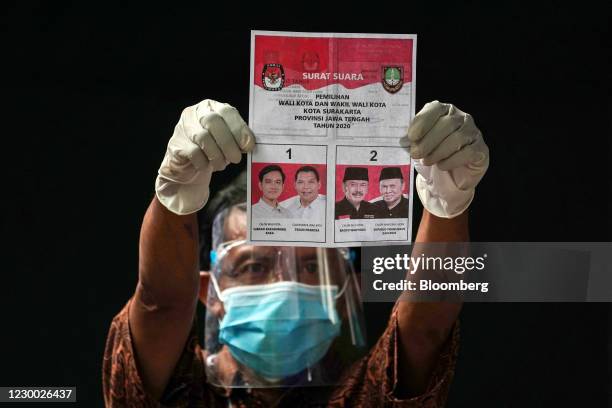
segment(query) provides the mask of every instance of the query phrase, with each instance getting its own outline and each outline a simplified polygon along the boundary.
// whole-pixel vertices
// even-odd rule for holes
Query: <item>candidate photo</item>
[[[298,168],[295,172],[293,183],[293,188],[297,194],[294,196],[281,202],[280,205],[285,208],[291,213],[293,218],[306,220],[312,222],[321,223],[325,223],[326,201],[326,195],[321,193],[323,184],[322,181],[326,177],[323,167],[322,171],[316,168],[321,166],[305,165]]]
[[[335,219],[371,219],[376,218],[377,207],[366,199],[368,195],[369,185],[369,176],[367,167],[347,167],[344,171],[340,188],[336,189],[343,192],[344,197],[335,203]]]
[[[286,176],[282,169],[279,165],[273,164],[264,167],[257,173],[258,181],[257,186],[260,197],[259,200],[252,204],[252,217],[255,219],[286,219],[293,218],[292,213],[286,208],[281,205],[278,200],[284,191]]]
[[[375,218],[407,218],[409,211],[409,201],[404,192],[406,188],[406,180],[403,175],[401,167],[386,167],[381,170],[378,185],[380,193],[380,199],[373,202],[377,209]]]

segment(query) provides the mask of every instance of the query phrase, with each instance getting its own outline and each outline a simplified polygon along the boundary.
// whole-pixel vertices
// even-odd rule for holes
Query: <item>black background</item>
[[[3,326],[0,353],[0,385],[76,385],[81,406],[102,406],[101,362],[108,325],[133,292],[137,278],[138,232],[144,213],[153,193],[154,177],[181,109],[206,98],[230,102],[247,118],[250,29],[346,32],[416,33],[418,37],[417,78],[417,110],[433,98],[452,103],[473,115],[491,150],[491,166],[470,210],[471,234],[476,241],[611,241],[610,162],[610,14],[605,8],[581,2],[567,8],[551,5],[482,6],[472,2],[450,7],[441,3],[380,3],[358,6],[356,2],[335,10],[302,3],[260,3],[252,13],[235,4],[231,10],[217,10],[210,7],[153,9],[152,3],[139,8],[68,5],[25,4],[6,6],[3,22],[3,75],[2,222],[4,242],[0,315]],[[462,346],[448,406],[610,406],[612,379],[610,373],[612,312],[610,304],[466,304],[462,313]],[[388,305],[366,304],[371,340],[381,331]],[[220,177],[214,178],[213,191],[222,184]],[[361,15],[353,14],[357,8],[367,11]]]

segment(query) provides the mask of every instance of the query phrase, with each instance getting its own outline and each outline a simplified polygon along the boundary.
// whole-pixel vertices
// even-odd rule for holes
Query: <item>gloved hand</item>
[[[159,201],[172,212],[179,215],[191,214],[205,206],[209,196],[209,188],[212,172],[222,170],[230,163],[240,163],[242,153],[251,151],[255,143],[255,137],[236,109],[230,105],[211,100],[204,100],[198,104],[184,109],[168,144],[165,156],[159,169],[155,185],[156,194]]]
[[[473,199],[476,186],[483,176],[489,166],[489,151],[480,131],[474,123],[472,116],[461,111],[452,105],[434,101],[427,104],[414,118],[408,130],[407,135],[400,139],[400,145],[408,148],[411,156],[415,160],[415,168],[418,172],[416,180],[416,189],[424,207],[435,216],[446,218],[456,217],[467,209]]]

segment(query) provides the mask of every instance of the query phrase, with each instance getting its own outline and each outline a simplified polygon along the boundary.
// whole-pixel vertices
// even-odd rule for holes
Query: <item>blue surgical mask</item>
[[[316,364],[327,352],[334,339],[339,335],[341,324],[335,306],[338,290],[337,286],[316,286],[288,281],[283,281],[270,284],[234,287],[225,290],[219,295],[224,304],[225,314],[220,324],[219,338],[221,343],[227,345],[233,357],[239,362],[264,377],[270,379],[279,379],[294,375]]]

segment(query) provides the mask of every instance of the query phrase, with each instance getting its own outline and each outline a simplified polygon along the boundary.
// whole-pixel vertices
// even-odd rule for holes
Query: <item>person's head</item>
[[[318,173],[317,169],[311,166],[304,166],[299,168],[295,174],[295,189],[298,194],[303,205],[308,205],[317,198],[321,186],[319,173]]]
[[[229,387],[247,386],[261,388],[293,385],[331,385],[348,366],[364,351],[363,318],[360,304],[357,280],[346,252],[338,249],[324,248],[269,246],[256,246],[246,243],[246,204],[219,207],[212,223],[212,239],[201,235],[202,240],[213,242],[210,272],[201,272],[200,300],[206,305],[205,342],[207,381],[214,385]],[[245,383],[236,383],[237,378]]]
[[[343,188],[346,198],[353,206],[357,207],[365,198],[368,192],[368,187],[369,181],[367,168],[361,167],[347,167],[344,174],[343,181]]]
[[[259,181],[259,188],[261,191],[264,198],[268,201],[275,202],[283,192],[285,177],[285,175],[281,167],[277,165],[269,165],[260,170],[258,175]]]
[[[399,202],[402,196],[402,192],[404,187],[404,182],[400,167],[387,167],[382,170],[379,179],[379,184],[380,192],[384,201],[388,207],[392,207]]]

